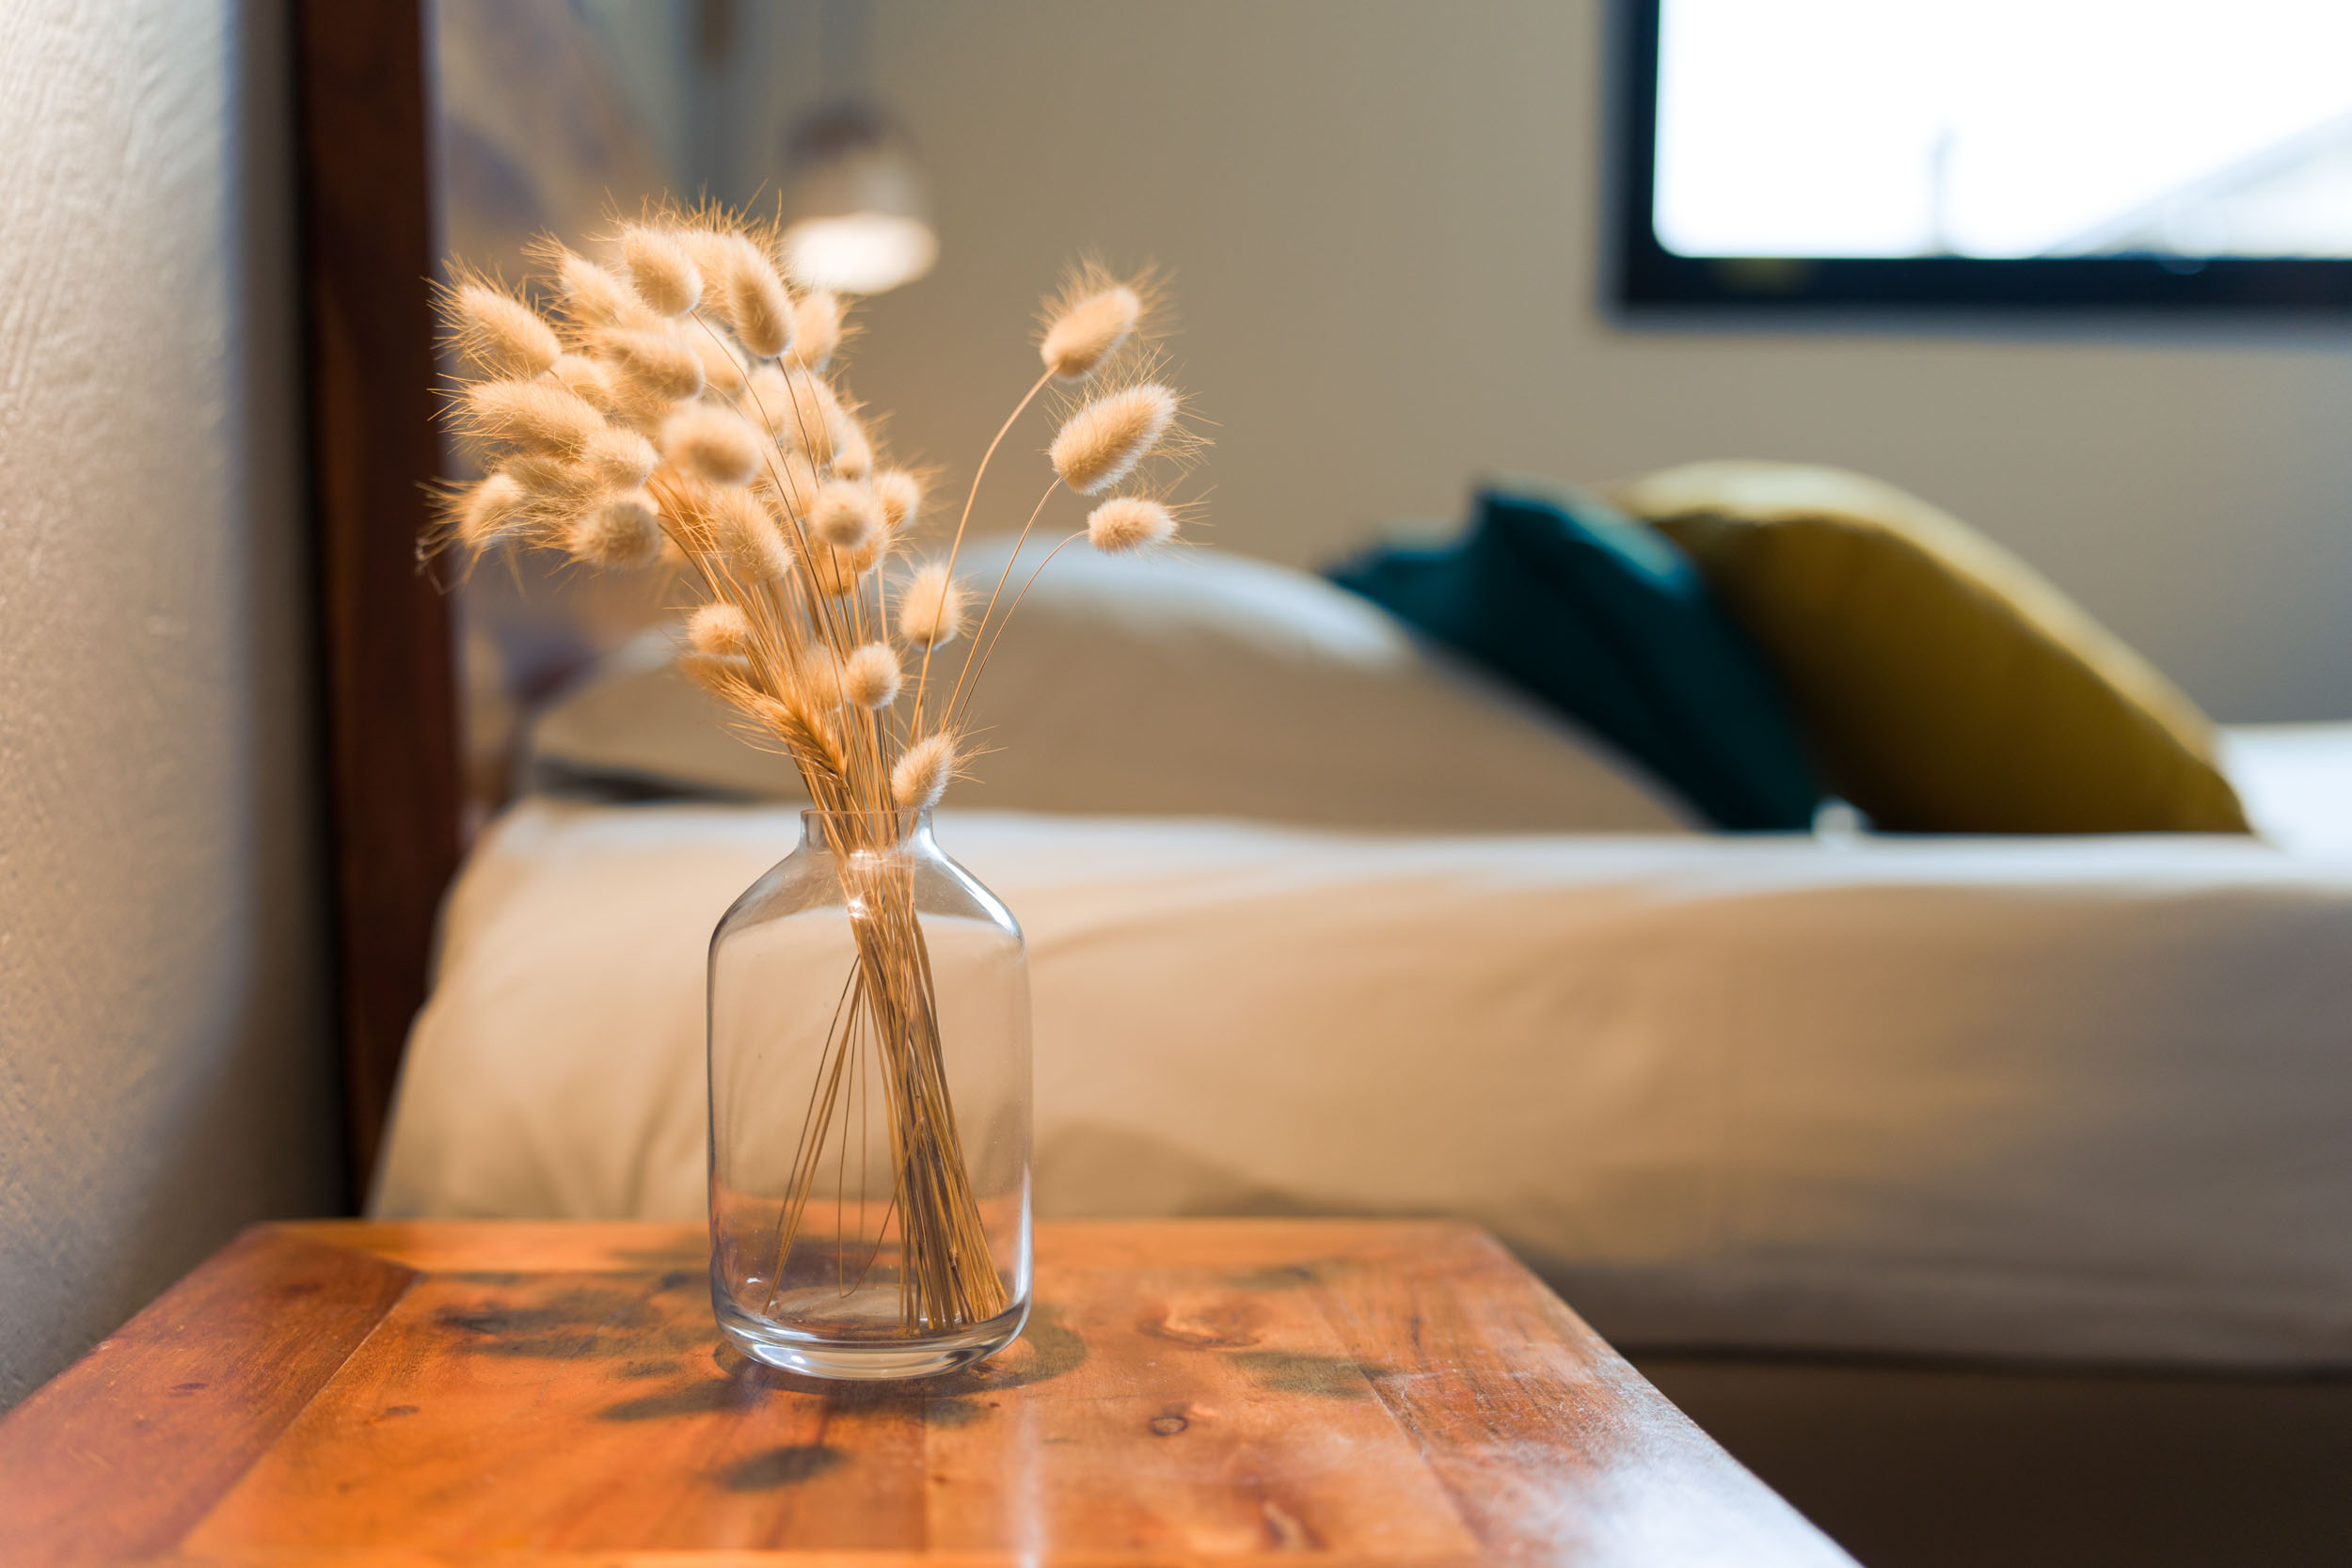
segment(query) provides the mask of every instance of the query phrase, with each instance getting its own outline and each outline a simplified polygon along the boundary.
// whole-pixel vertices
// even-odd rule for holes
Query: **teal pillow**
[[[1760,657],[1717,605],[1692,562],[1667,539],[1582,493],[1516,486],[1481,489],[1466,534],[1448,546],[1379,548],[1330,570],[1330,578],[1572,717],[1642,763],[1720,827],[1740,830],[1806,829],[1822,796],[1785,700]]]

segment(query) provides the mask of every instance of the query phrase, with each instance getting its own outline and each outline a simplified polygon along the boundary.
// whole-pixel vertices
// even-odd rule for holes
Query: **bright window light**
[[[2352,0],[1662,0],[1653,223],[1661,245],[1680,256],[1867,258],[1949,256],[1989,259],[2144,254],[2185,257],[2352,258]]]

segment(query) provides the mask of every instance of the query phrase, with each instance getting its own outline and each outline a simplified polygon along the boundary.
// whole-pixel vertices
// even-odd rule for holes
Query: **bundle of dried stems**
[[[453,348],[465,370],[450,411],[487,476],[448,496],[437,541],[477,555],[502,547],[548,547],[596,568],[673,567],[692,594],[688,673],[735,707],[750,733],[792,759],[834,838],[857,955],[821,1060],[777,1234],[778,1270],[802,1225],[828,1148],[846,1133],[839,1095],[857,1053],[869,1050],[884,1090],[892,1162],[902,1327],[923,1333],[982,1322],[1007,1307],[960,1148],[930,962],[906,862],[890,851],[966,764],[971,696],[1034,571],[1009,601],[1009,560],[982,605],[954,571],[990,462],[1025,411],[1055,383],[1068,389],[1047,456],[1053,474],[1021,532],[1025,541],[1060,490],[1099,499],[1070,537],[1109,553],[1150,549],[1178,532],[1165,483],[1199,446],[1150,346],[1159,293],[1150,272],[1123,279],[1085,263],[1045,307],[1039,347],[1043,369],[982,454],[944,556],[920,564],[908,558],[924,495],[917,473],[888,465],[859,408],[830,374],[845,334],[843,302],[824,292],[795,293],[778,264],[775,228],[711,210],[657,212],[609,235],[603,262],[546,239],[533,251],[546,275],[523,292],[459,268],[443,299]],[[939,651],[963,640],[951,683]]]

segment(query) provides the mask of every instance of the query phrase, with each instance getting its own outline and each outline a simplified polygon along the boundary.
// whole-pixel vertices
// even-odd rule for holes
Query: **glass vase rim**
[[[834,810],[811,806],[799,813],[804,838],[818,839],[830,825],[879,828],[886,826],[893,841],[903,842],[930,835],[932,826],[930,808]]]

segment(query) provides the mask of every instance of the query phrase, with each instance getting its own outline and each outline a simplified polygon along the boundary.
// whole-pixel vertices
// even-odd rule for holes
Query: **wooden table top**
[[[1038,1307],[1021,1341],[983,1366],[913,1385],[822,1385],[764,1369],[721,1348],[708,1308],[701,1228],[650,1225],[303,1223],[251,1228],[0,1422],[0,1560],[8,1564],[344,1561],[354,1568],[466,1562],[885,1568],[896,1563],[1311,1563],[1836,1564],[1851,1560],[1710,1441],[1490,1238],[1471,1227],[1434,1223],[1270,1220],[1048,1223],[1037,1234]]]

